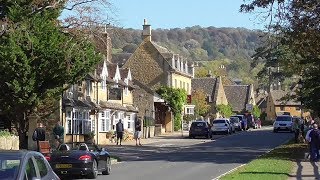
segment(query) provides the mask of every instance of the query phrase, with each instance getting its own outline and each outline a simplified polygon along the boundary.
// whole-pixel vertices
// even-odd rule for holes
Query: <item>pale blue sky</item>
[[[145,17],[150,25],[151,23],[153,29],[160,28],[180,28],[189,27],[197,25],[204,27],[214,26],[215,27],[244,27],[250,29],[263,29],[263,24],[259,23],[254,14],[247,14],[239,12],[240,5],[244,2],[242,0],[172,0],[110,0],[115,8],[116,18],[120,27],[128,28],[141,29]]]

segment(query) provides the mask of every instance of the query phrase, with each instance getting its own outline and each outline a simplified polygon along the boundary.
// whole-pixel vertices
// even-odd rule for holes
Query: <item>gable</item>
[[[206,94],[207,95],[214,96],[216,87],[216,84],[217,78],[210,77],[206,77],[204,78],[193,78],[191,81],[191,85],[192,91],[195,91],[199,89],[203,90]]]
[[[229,86],[224,86],[224,89],[228,102],[231,106],[233,111],[237,111],[240,112],[246,108],[246,103],[247,105],[249,95],[250,87],[249,85],[233,85]]]
[[[165,85],[167,84],[167,77],[170,72],[169,73],[170,68],[168,63],[163,57],[160,52],[156,49],[152,42],[147,41],[143,41],[139,46],[124,65],[123,67],[126,68],[130,68],[131,73],[133,78],[148,86],[152,87],[156,86]]]

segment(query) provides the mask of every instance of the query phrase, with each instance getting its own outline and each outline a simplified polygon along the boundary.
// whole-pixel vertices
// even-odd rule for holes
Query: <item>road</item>
[[[105,176],[99,174],[98,179],[119,180],[125,179],[136,180],[163,180],[167,179],[174,180],[211,180],[235,168],[252,160],[288,140],[294,136],[290,133],[272,133],[271,129],[255,130],[247,132],[243,132],[213,140],[195,139],[173,139],[162,142],[158,142],[141,147],[127,146],[109,148],[110,152],[123,158],[126,161],[113,165],[111,175]]]

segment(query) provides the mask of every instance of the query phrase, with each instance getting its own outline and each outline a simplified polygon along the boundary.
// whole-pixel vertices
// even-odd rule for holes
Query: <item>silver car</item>
[[[57,180],[61,180],[53,171],[50,165],[44,156],[40,153],[32,151],[17,151],[11,150],[9,151],[0,151],[0,164],[1,162],[0,171],[0,179],[9,180],[37,180],[44,179]]]
[[[293,132],[293,118],[289,115],[279,115],[281,116],[277,116],[275,122],[273,124],[273,132],[284,131],[288,131]]]
[[[211,131],[213,135],[215,134],[222,133],[227,134],[231,134],[234,130],[235,132],[234,126],[230,123],[229,119],[223,118],[219,119],[216,119],[211,122],[212,125],[211,130]]]

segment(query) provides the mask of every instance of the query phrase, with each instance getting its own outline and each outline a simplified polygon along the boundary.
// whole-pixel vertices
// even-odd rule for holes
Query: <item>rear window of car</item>
[[[241,121],[243,118],[243,116],[237,116]]]
[[[191,126],[194,127],[205,127],[206,123],[204,122],[193,122]]]
[[[276,121],[292,121],[292,118],[289,116],[278,116],[276,119]]]
[[[230,117],[230,121],[233,123],[235,123],[239,122],[239,118],[235,117]]]
[[[215,120],[214,119],[213,124],[226,123],[226,121],[224,120]]]

